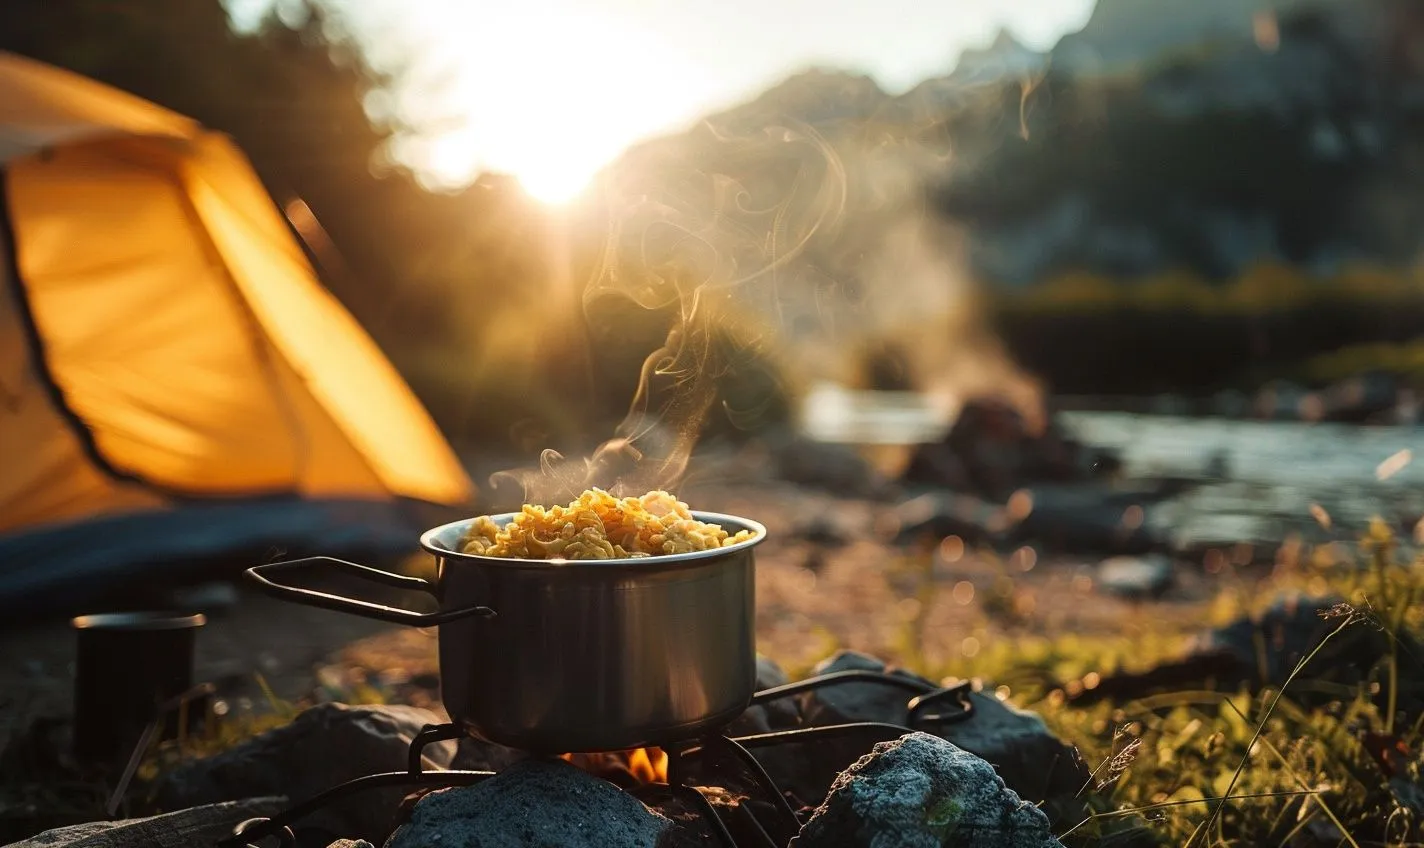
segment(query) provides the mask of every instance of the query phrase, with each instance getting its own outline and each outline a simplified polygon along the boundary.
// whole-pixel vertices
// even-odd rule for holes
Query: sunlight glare
[[[444,58],[449,75],[436,87],[407,86],[401,96],[411,110],[451,114],[455,125],[442,133],[408,137],[400,154],[436,185],[458,187],[483,170],[514,175],[531,196],[551,204],[570,200],[585,188],[597,172],[631,144],[653,134],[676,130],[695,118],[704,79],[688,61],[666,48],[657,38],[607,16],[598,16],[566,6],[538,9],[530,7],[485,12],[478,19],[450,20],[444,33],[430,35],[450,51],[454,41],[461,47]]]

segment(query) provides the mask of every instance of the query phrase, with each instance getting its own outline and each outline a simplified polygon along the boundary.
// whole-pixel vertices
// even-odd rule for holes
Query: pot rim
[[[727,514],[689,510],[696,520],[720,525],[733,524],[753,532],[752,538],[724,547],[675,554],[596,560],[537,559],[487,556],[462,553],[441,546],[438,538],[457,528],[461,536],[467,527],[481,516],[474,516],[447,523],[427,530],[420,537],[421,548],[434,556],[449,561],[467,561],[489,566],[520,567],[548,567],[554,564],[561,568],[590,568],[614,566],[634,566],[671,565],[720,557],[750,549],[766,539],[767,531],[764,525],[748,518]],[[511,512],[488,515],[497,523],[507,522],[519,513]]]

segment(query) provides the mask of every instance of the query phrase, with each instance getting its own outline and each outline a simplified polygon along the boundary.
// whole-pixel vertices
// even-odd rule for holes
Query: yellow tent
[[[0,53],[0,463],[0,535],[67,526],[108,516],[159,513],[196,504],[263,498],[351,501],[403,499],[454,505],[470,500],[473,487],[438,429],[378,348],[320,283],[289,227],[241,152],[227,138],[160,107],[82,77],[14,55]],[[7,566],[0,547],[0,582]]]

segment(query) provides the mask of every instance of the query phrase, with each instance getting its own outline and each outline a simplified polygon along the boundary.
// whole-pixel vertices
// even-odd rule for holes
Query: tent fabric
[[[0,50],[0,161],[59,145],[97,137],[114,136],[166,137],[176,139],[191,138],[200,132],[200,126],[192,120],[134,96],[73,73]]]
[[[151,492],[112,477],[89,460],[80,436],[54,404],[48,401],[48,389],[28,338],[22,313],[5,270],[10,266],[7,240],[0,238],[0,493],[0,534],[6,529],[26,527],[69,516],[150,509],[161,506],[161,499]],[[50,485],[54,480],[62,480],[64,485]]]
[[[323,286],[247,160],[227,138],[150,104],[85,80],[0,53],[0,154],[40,138],[65,142],[9,156],[0,177],[0,468],[0,533],[215,499],[291,496],[331,500],[408,498],[447,506],[468,503],[474,489],[439,429],[371,339]]]

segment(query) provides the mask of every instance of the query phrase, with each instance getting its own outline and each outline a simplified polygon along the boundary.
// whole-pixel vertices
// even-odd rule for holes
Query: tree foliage
[[[499,363],[489,349],[490,327],[513,311],[532,308],[548,274],[540,214],[511,181],[490,177],[457,194],[427,193],[408,171],[390,164],[385,149],[394,127],[372,124],[362,104],[367,92],[390,81],[368,68],[358,51],[315,0],[285,1],[283,18],[269,17],[250,35],[236,34],[219,0],[48,0],[0,4],[0,48],[78,72],[192,117],[208,128],[231,135],[250,159],[277,203],[304,200],[330,239],[314,254],[325,282],[367,328],[406,375],[453,438],[505,436],[512,423],[530,414],[559,417],[531,391],[495,407],[476,405],[481,379],[492,382]]]

